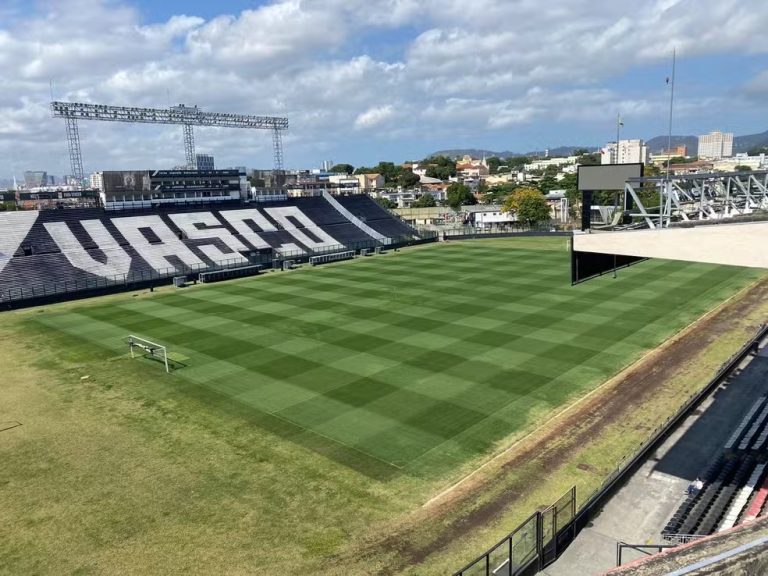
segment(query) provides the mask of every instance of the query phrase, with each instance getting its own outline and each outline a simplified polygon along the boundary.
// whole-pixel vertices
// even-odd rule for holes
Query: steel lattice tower
[[[79,138],[79,131],[77,121],[75,118],[66,117],[65,124],[67,141],[70,154],[70,161],[72,176],[81,182],[84,176],[83,169],[82,157]]]
[[[196,168],[195,144],[193,126],[205,126],[272,130],[274,168],[279,178],[283,168],[282,131],[288,128],[288,118],[221,113],[203,112],[196,106],[180,105],[165,109],[111,106],[85,103],[72,103],[55,101],[51,103],[52,116],[65,119],[67,139],[73,175],[79,179],[83,179],[83,167],[77,120],[92,120],[133,123],[172,124],[182,124],[186,166]]]

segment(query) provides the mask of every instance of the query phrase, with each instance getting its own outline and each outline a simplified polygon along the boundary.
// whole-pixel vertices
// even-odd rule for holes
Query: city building
[[[579,157],[577,156],[571,156],[567,157],[559,157],[547,158],[543,160],[537,160],[523,166],[525,171],[542,170],[550,166],[555,166],[559,168],[565,166],[576,165]]]
[[[670,167],[670,173],[675,175],[696,174],[710,173],[714,170],[713,161],[699,160],[698,161],[679,164],[672,164]]]
[[[196,168],[199,170],[203,170],[210,171],[215,170],[214,161],[213,155],[205,154],[196,154]]]
[[[641,163],[646,164],[649,160],[648,148],[642,139],[632,139],[628,140],[619,140],[618,147],[616,142],[611,142],[605,147],[601,149],[601,164],[620,164]]]
[[[360,193],[360,180],[354,176],[343,174],[332,174],[328,177],[329,191],[333,194],[343,194]]]
[[[89,180],[90,188],[96,190],[103,190],[103,172],[94,172],[89,176]]]
[[[165,204],[197,204],[238,200],[247,196],[248,186],[244,172],[239,170],[180,170],[128,171],[107,171],[100,173],[102,186],[100,193],[103,206],[108,209],[126,209],[150,207]]]
[[[720,159],[713,162],[713,167],[714,171],[733,172],[737,171],[738,166],[740,170],[747,166],[750,170],[761,170],[767,167],[765,154],[761,154],[756,156],[750,156],[745,153],[739,153],[732,157]]]
[[[500,205],[483,205],[479,204],[477,205],[463,207],[462,210],[468,213],[467,224],[482,229],[505,228],[517,221],[517,215],[513,212],[503,212]]]
[[[72,208],[95,207],[99,205],[99,192],[95,190],[82,189],[78,186],[66,186],[52,187],[48,186],[16,191],[16,203],[20,209],[31,210],[62,208]]]
[[[490,171],[485,157],[480,160],[474,159],[468,155],[464,155],[462,159],[456,162],[457,177],[464,179],[472,178],[479,179],[485,176],[489,175]]]
[[[719,131],[715,131],[705,135],[698,136],[698,154],[699,158],[708,159],[719,159],[733,156],[733,133],[723,133]]]
[[[24,173],[25,187],[29,189],[43,187],[48,185],[48,181],[47,172],[43,171],[25,171]]]
[[[426,164],[412,163],[414,164],[405,164],[403,168],[409,169],[416,175],[421,178],[426,177],[426,173],[430,166]]]
[[[382,174],[372,173],[370,174],[362,174],[354,175],[354,177],[358,179],[360,189],[365,190],[372,190],[384,187],[385,180]]]
[[[659,165],[666,164],[667,161],[672,158],[688,158],[688,153],[687,146],[682,145],[668,149],[663,149],[657,153],[651,153],[649,159],[651,164]]]

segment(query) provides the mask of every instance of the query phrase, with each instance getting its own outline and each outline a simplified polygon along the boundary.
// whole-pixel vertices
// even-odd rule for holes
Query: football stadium
[[[299,197],[276,197],[258,202],[154,206],[124,210],[85,208],[0,213],[0,327],[4,401],[0,411],[0,519],[4,528],[0,564],[7,573],[143,573],[530,574],[552,563],[579,532],[577,521],[612,494],[614,480],[686,410],[723,365],[752,355],[762,340],[750,340],[768,312],[768,279],[761,269],[653,258],[572,286],[573,238],[561,232],[509,233],[503,237],[463,239],[417,231],[364,195]],[[742,486],[763,480],[759,453],[723,471],[729,452],[710,474],[712,485],[737,479],[720,516]],[[759,433],[768,414],[760,403],[747,415],[732,444]],[[710,510],[692,495],[681,516]],[[685,525],[693,535],[702,518]]]

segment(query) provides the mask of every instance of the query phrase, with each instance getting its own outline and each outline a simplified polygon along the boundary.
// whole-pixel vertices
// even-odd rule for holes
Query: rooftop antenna
[[[671,200],[670,196],[671,192],[670,169],[671,161],[672,126],[673,118],[674,92],[675,84],[676,62],[676,47],[673,47],[672,64],[672,73],[671,78],[667,77],[666,82],[670,87],[669,119],[668,120],[668,143],[667,150],[668,154],[667,158],[666,175],[663,187],[667,192],[667,201],[671,204]],[[664,222],[663,218],[664,206],[664,201],[660,202],[659,224],[663,228]],[[663,193],[661,200],[663,200]]]
[[[675,84],[676,62],[676,48],[673,48],[672,67],[672,75],[670,80],[669,76],[666,81],[670,86],[669,123],[668,121],[668,145],[667,149],[668,153],[666,172],[667,179],[669,179],[670,175],[671,148],[672,138],[672,125],[673,115],[674,93]]]

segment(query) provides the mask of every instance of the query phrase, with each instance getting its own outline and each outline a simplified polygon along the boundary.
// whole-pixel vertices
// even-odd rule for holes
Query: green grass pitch
[[[164,381],[178,394],[193,393],[250,415],[254,422],[289,440],[299,442],[376,479],[402,473],[433,476],[487,452],[497,442],[528,425],[538,416],[595,386],[756,277],[756,273],[734,268],[666,261],[649,261],[619,272],[618,281],[606,276],[572,288],[569,283],[569,261],[564,238],[480,241],[431,246],[327,266],[163,293],[149,298],[87,302],[37,316],[34,321],[72,336],[73,345],[108,358],[128,354],[123,338],[131,333],[167,346],[170,352],[190,359]]]

